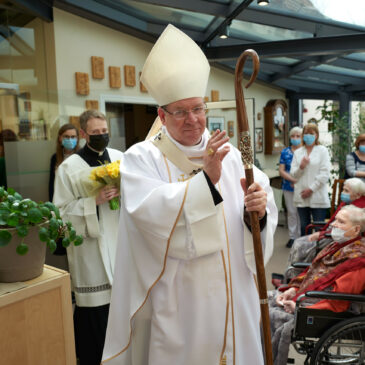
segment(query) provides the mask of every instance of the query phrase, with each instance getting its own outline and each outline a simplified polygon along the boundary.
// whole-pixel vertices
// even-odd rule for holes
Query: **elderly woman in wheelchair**
[[[315,344],[299,334],[294,325],[298,320],[295,311],[299,307],[306,307],[306,309],[320,313],[327,311],[336,315],[348,310],[350,304],[348,300],[353,299],[351,295],[363,293],[365,289],[365,238],[361,236],[365,229],[365,213],[363,209],[350,205],[346,205],[338,212],[332,224],[331,234],[333,242],[320,251],[306,270],[291,280],[288,285],[269,295],[270,301],[270,318],[272,334],[273,352],[275,365],[283,365],[287,363],[289,345],[293,340],[301,339],[304,345],[299,349],[307,351],[307,361],[313,357]],[[311,362],[311,364],[365,364],[365,320],[364,318],[362,334],[362,362],[335,362],[328,353],[326,359],[319,362]],[[324,291],[333,296],[337,293],[345,293],[349,295],[336,300],[324,299],[313,294],[309,297],[302,300],[303,294],[313,291]],[[321,321],[313,320],[317,323]],[[295,337],[293,338],[293,328]],[[353,356],[350,361],[354,361]]]
[[[316,222],[315,224],[311,224],[309,228],[319,228],[320,230],[311,234],[296,239],[290,251],[288,262],[289,265],[298,262],[311,262],[320,249],[324,248],[329,243],[333,241],[330,235],[331,224],[335,220],[337,213],[341,210],[343,206],[350,204],[354,205],[360,208],[365,208],[365,184],[360,178],[350,178],[345,181],[343,187],[341,194],[341,203],[333,215],[332,215],[327,223]]]

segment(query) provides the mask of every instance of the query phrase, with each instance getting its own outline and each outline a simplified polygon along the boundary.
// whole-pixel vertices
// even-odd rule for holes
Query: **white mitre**
[[[210,69],[208,61],[205,55],[196,43],[184,33],[169,23],[156,42],[147,58],[142,71],[141,78],[142,82],[159,106],[166,105],[179,100],[194,97],[204,97],[206,91]]]

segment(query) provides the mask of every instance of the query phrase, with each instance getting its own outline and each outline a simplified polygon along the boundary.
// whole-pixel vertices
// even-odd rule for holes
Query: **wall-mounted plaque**
[[[89,93],[89,78],[88,73],[77,72],[75,73],[76,83],[76,93],[80,95],[88,95]]]
[[[149,91],[147,89],[142,82],[140,80],[140,91],[146,93]],[[141,72],[139,72],[139,79],[141,76]]]
[[[109,82],[110,88],[121,88],[121,72],[120,67],[109,66]]]
[[[219,91],[217,90],[211,90],[211,100],[212,102],[216,102],[219,101]]]
[[[80,120],[79,116],[69,116],[69,122],[73,125],[79,130],[80,128]]]
[[[104,58],[102,57],[93,56],[91,57],[92,69],[92,77],[95,79],[104,79]]]
[[[85,102],[85,106],[89,111],[89,109],[98,110],[99,108],[99,104],[98,100],[86,100]]]
[[[136,84],[135,70],[135,66],[125,65],[124,68],[124,72],[125,86],[134,87]]]

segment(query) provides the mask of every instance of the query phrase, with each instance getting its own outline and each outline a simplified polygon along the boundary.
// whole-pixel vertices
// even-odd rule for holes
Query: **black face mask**
[[[93,149],[97,151],[104,151],[104,150],[107,146],[109,142],[109,134],[107,133],[103,134],[93,135],[89,135],[89,140],[88,145]]]

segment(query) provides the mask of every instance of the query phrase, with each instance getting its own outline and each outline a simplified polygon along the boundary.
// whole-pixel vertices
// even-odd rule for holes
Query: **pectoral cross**
[[[187,176],[185,178],[185,174],[180,174],[181,178],[178,178],[179,183],[180,182],[183,182],[189,179],[191,177]]]

